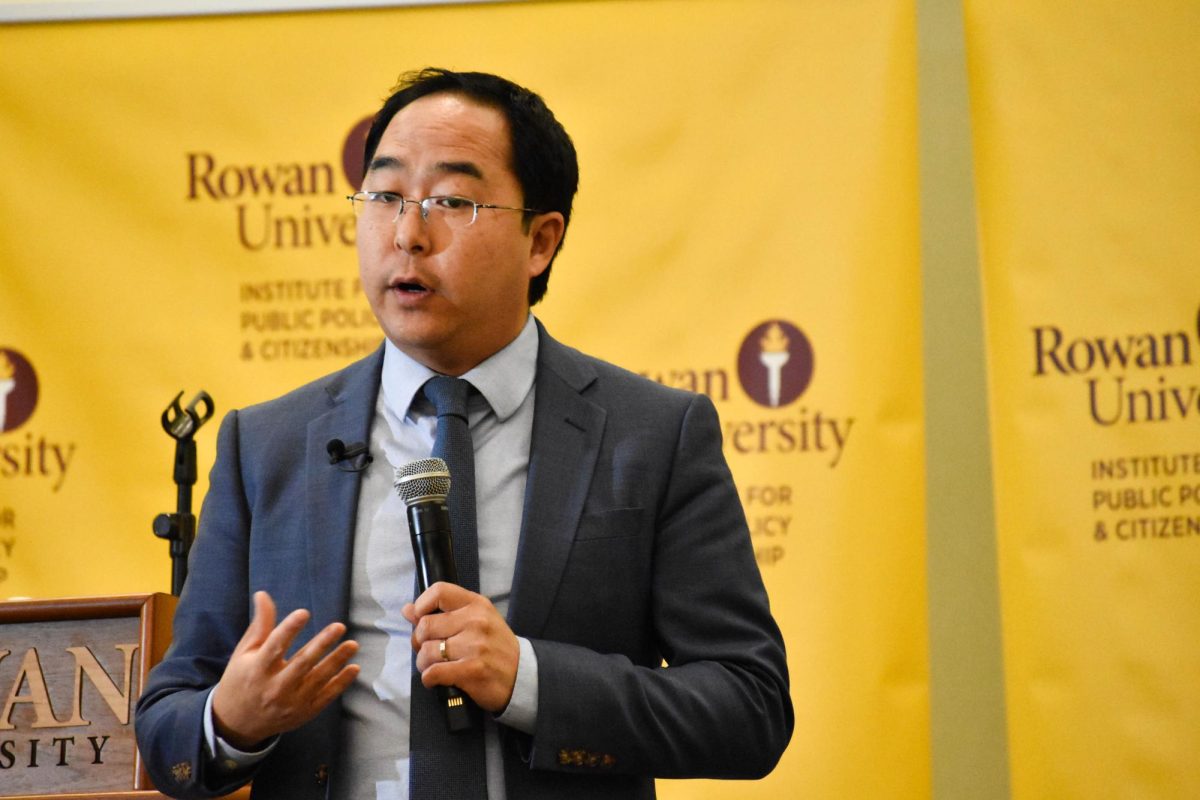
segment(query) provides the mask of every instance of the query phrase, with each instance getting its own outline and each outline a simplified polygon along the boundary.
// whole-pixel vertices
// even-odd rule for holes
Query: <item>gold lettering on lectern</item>
[[[88,726],[92,724],[83,714],[84,678],[86,677],[119,723],[125,725],[129,723],[132,701],[131,691],[133,658],[138,648],[138,644],[118,644],[114,646],[123,656],[123,680],[120,689],[88,647],[68,647],[63,650],[73,658],[72,714],[68,719],[61,721],[55,715],[47,686],[46,677],[37,648],[27,648],[0,713],[0,730],[13,730],[16,726],[12,720],[14,710],[21,705],[29,706],[33,716],[32,729]],[[0,650],[0,663],[12,653],[8,650]]]
[[[117,597],[7,603],[0,614],[0,795],[11,796],[88,793],[140,789],[141,777],[137,770],[133,717],[145,670],[142,636],[159,613],[167,613],[158,598]],[[145,649],[155,653],[157,645]]]

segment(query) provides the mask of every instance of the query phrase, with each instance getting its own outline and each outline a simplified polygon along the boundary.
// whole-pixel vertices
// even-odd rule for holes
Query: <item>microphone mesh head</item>
[[[447,464],[441,458],[427,458],[411,462],[395,470],[394,487],[405,504],[409,506],[424,500],[445,501],[450,490],[451,478]]]

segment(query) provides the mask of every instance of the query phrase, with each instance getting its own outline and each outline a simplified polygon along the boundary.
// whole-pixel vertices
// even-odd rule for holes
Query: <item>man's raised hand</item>
[[[276,606],[267,592],[259,591],[254,594],[254,617],[235,649],[214,692],[212,707],[216,731],[228,744],[240,750],[250,750],[271,737],[296,728],[309,721],[350,686],[358,675],[359,666],[348,662],[358,650],[357,643],[349,640],[338,643],[346,629],[342,623],[331,623],[286,660],[285,655],[295,638],[308,622],[310,613],[302,609],[294,610],[276,627]]]

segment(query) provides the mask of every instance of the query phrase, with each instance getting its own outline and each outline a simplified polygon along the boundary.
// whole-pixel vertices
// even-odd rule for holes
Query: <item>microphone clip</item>
[[[340,439],[335,438],[329,441],[326,446],[330,464],[337,466],[339,470],[346,472],[363,472],[373,460],[373,456],[368,452],[367,444],[363,442],[357,442],[347,445]]]

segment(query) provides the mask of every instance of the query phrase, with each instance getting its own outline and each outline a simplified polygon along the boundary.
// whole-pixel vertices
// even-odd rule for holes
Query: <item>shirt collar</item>
[[[538,350],[538,337],[534,317],[530,313],[519,335],[506,346],[461,376],[480,392],[502,423],[517,410],[532,387],[535,375]],[[428,379],[439,374],[404,353],[390,341],[386,339],[381,385],[386,405],[401,419],[406,417],[420,389]]]

